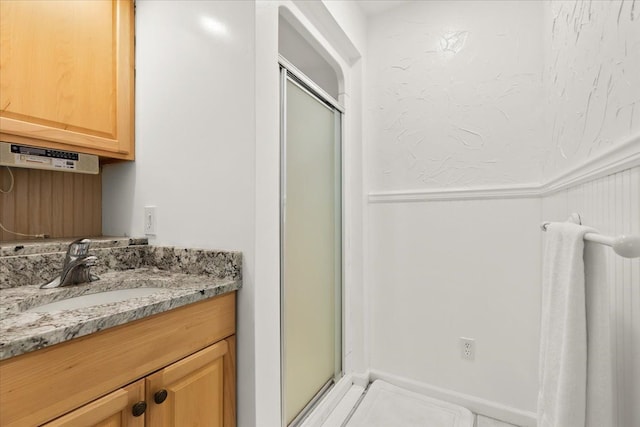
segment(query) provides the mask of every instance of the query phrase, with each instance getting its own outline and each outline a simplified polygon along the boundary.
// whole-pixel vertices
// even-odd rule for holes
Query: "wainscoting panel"
[[[612,334],[614,350],[615,388],[617,405],[618,427],[635,427],[640,419],[640,372],[640,259],[625,259],[607,250],[608,284],[610,291],[610,310],[612,322]],[[583,224],[594,227],[604,234],[613,235],[640,233],[640,166],[629,169],[582,184],[567,189],[543,199],[543,219],[552,221],[565,220],[571,212],[577,212],[581,215]]]
[[[535,418],[537,394],[541,266],[540,198],[502,199],[369,203],[367,283],[370,301],[369,312],[369,344],[372,370],[407,379],[439,389],[471,397],[488,405],[469,405],[470,398],[463,404],[475,412],[519,425],[536,425],[522,420]],[[460,357],[460,337],[475,338],[477,351],[473,363]],[[508,410],[496,412],[497,406]]]
[[[94,175],[20,168],[11,168],[14,178],[13,189],[7,193],[0,193],[0,222],[6,229],[19,233],[31,235],[46,234],[52,238],[90,236],[100,236],[102,232],[102,217],[101,208],[102,198],[101,175]],[[6,167],[0,167],[0,188],[5,192],[11,187],[11,177],[9,171]],[[34,239],[32,237],[15,235],[0,229],[0,242],[19,241]]]

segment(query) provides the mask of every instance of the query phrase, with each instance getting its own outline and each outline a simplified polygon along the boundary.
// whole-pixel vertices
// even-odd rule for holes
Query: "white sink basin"
[[[61,310],[69,310],[110,303],[119,302],[134,298],[149,296],[159,291],[163,290],[163,288],[132,288],[130,289],[124,289],[101,292],[74,297],[42,305],[25,310],[25,312],[49,312]]]

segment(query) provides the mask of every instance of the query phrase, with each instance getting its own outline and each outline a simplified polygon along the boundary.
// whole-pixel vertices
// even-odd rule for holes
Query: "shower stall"
[[[342,252],[341,107],[317,85],[285,60],[281,59],[281,311],[282,412],[285,425],[296,425],[342,374]]]

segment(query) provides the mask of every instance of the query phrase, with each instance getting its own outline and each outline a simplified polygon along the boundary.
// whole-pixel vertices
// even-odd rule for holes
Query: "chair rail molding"
[[[545,182],[507,185],[491,185],[468,188],[445,188],[418,190],[379,191],[372,191],[368,193],[368,203],[396,203],[438,201],[527,198],[535,198],[544,197],[565,189],[612,174],[635,167],[640,165],[640,133],[629,138],[623,142],[587,160],[576,166],[554,176]]]

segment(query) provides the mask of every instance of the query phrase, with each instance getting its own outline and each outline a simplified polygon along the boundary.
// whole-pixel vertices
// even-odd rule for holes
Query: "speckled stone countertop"
[[[98,257],[99,265],[91,269],[100,276],[100,280],[91,283],[50,289],[39,289],[40,285],[58,274],[64,258],[64,252],[46,252],[46,250],[66,250],[66,244],[61,245],[49,244],[49,249],[28,248],[26,254],[10,255],[5,254],[19,252],[5,246],[0,256],[0,360],[36,350],[195,302],[240,289],[241,283],[242,255],[238,252],[215,251],[148,246],[144,240],[120,239],[98,244],[89,251]],[[159,288],[149,296],[133,298],[124,301],[69,310],[58,310],[49,313],[25,311],[34,307],[72,297],[112,290],[143,288]]]

